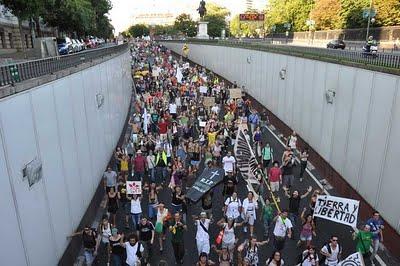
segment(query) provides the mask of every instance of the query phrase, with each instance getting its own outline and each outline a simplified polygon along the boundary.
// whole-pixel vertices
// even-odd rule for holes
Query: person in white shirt
[[[294,130],[291,135],[288,137],[288,141],[287,146],[289,146],[292,150],[292,151],[296,150],[297,146],[297,138],[296,133]]]
[[[177,116],[177,106],[175,102],[171,102],[169,105],[169,111],[174,120],[176,120]]]
[[[228,172],[235,172],[235,168],[236,160],[232,155],[231,151],[228,151],[227,155],[223,157],[222,161],[223,165],[223,168],[225,172],[225,174],[226,176]]]
[[[155,177],[154,173],[155,167],[155,157],[152,150],[149,150],[149,155],[146,157],[147,163],[149,174],[149,175],[151,182],[155,182]]]
[[[219,112],[219,108],[218,105],[214,105],[211,109],[212,112],[216,114],[220,113]]]
[[[325,263],[322,265],[334,266],[338,265],[341,255],[342,252],[341,247],[338,243],[338,237],[334,235],[330,238],[330,243],[324,245],[321,250],[320,253],[324,256],[326,257]]]
[[[319,259],[318,255],[316,252],[315,247],[311,246],[309,246],[302,254],[302,261],[300,265],[303,266],[314,266],[318,265]]]
[[[127,242],[123,242],[123,233],[122,235],[120,244],[126,249],[126,254],[127,258],[126,260],[126,264],[130,266],[137,266],[140,262],[140,260],[144,251],[144,249],[143,245],[138,242],[138,238],[136,234],[134,234],[130,235]]]
[[[210,247],[209,232],[208,232],[211,221],[210,219],[207,219],[207,215],[206,212],[201,212],[199,217],[194,217],[195,219],[195,225],[197,226],[196,241],[199,256],[202,252],[203,252],[207,254],[207,256],[210,252]]]
[[[227,198],[225,202],[225,206],[224,211],[225,211],[225,215],[228,219],[230,218],[235,220],[236,219],[240,216],[241,210],[242,205],[240,199],[237,198],[237,193],[235,192],[233,192],[232,196]]]
[[[288,214],[287,210],[282,210],[274,219],[275,223],[274,232],[273,230],[274,238],[274,245],[276,250],[281,251],[284,247],[286,235],[287,235],[290,239],[292,235],[292,231],[291,228],[293,227],[291,221],[287,218]]]
[[[254,223],[256,219],[256,211],[258,208],[258,204],[256,200],[254,198],[254,194],[251,190],[250,192],[249,190],[247,198],[246,197],[243,201],[243,205],[242,212],[243,218],[247,225],[249,225],[250,231],[250,236],[254,236]],[[247,232],[247,226],[244,226],[244,232]]]

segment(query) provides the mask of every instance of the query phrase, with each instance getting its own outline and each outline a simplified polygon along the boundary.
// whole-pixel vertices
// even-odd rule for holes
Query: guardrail
[[[87,51],[69,55],[52,57],[43,59],[29,61],[1,66],[0,67],[0,86],[11,85],[27,80],[58,72],[59,71],[67,69],[71,67],[75,67],[81,64],[89,62],[93,60],[107,56],[127,50],[129,44],[125,43],[124,44],[88,50]]]
[[[312,47],[295,46],[291,45],[289,46],[269,44],[262,41],[225,40],[209,40],[190,39],[186,40],[159,40],[162,42],[176,42],[212,45],[235,47],[278,53],[289,55],[336,63],[350,65],[358,67],[363,67],[377,71],[385,72],[395,74],[400,74],[400,55],[379,53],[375,56],[369,55],[359,51],[352,51],[331,49]]]

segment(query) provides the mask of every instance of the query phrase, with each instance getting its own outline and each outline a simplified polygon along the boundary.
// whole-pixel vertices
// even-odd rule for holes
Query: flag
[[[337,264],[337,266],[365,266],[365,264],[362,256],[360,252],[356,252],[348,256],[348,257]]]
[[[236,140],[235,142],[234,151],[237,163],[238,168],[242,175],[244,179],[256,178],[256,175],[258,162],[251,147],[246,138],[242,128],[239,127]]]
[[[148,133],[148,117],[147,110],[148,109],[144,108],[143,121],[144,132],[146,136]]]
[[[178,83],[182,83],[183,74],[182,73],[181,68],[178,67],[177,70],[176,74],[176,78]]]
[[[188,192],[187,191],[186,197],[190,199],[191,201],[196,202],[201,199],[202,196],[215,186],[219,184],[223,180],[224,176],[224,170],[220,168],[214,168],[208,169],[207,167],[197,179],[193,186],[192,186]]]

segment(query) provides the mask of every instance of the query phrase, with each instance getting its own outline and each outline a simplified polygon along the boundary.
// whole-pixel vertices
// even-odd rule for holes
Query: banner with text
[[[188,198],[194,202],[196,202],[206,193],[212,188],[218,184],[223,181],[224,175],[224,170],[220,168],[215,168],[213,169],[205,169],[200,176],[199,176],[194,184],[187,193],[186,196]]]
[[[338,197],[327,195],[318,195],[317,200],[314,212],[314,217],[318,217],[339,223],[355,227],[357,226],[357,222],[359,207],[359,201],[351,199]]]

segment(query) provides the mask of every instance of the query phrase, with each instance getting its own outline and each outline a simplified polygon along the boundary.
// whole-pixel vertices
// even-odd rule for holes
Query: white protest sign
[[[339,266],[365,266],[364,259],[363,261],[363,256],[358,252],[357,252],[350,255],[345,259],[338,264],[336,265]]]
[[[206,126],[206,122],[204,121],[199,121],[199,126],[201,127],[205,127]]]
[[[313,216],[318,217],[339,223],[355,227],[357,226],[357,222],[359,207],[359,201],[351,199],[338,197],[327,195],[318,195],[317,200]]]
[[[199,89],[200,93],[202,93],[206,94],[208,90],[207,86],[200,86]]]
[[[126,181],[127,194],[142,194],[142,186],[141,181]]]

